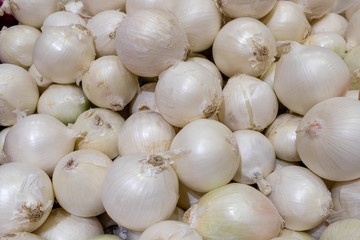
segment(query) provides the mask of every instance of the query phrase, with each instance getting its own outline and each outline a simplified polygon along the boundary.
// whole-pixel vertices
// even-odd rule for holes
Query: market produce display
[[[288,240],[342,240],[359,239],[360,232],[360,0],[62,0],[0,0],[0,240]]]

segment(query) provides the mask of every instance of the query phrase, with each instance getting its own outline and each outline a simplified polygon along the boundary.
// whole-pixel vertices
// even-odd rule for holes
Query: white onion
[[[115,10],[107,10],[100,12],[87,21],[86,27],[92,32],[95,39],[95,45],[97,56],[99,57],[107,55],[116,55],[116,49],[115,42],[116,30],[122,20],[126,17],[125,13]]]
[[[93,38],[88,30],[83,25],[73,25],[69,26],[59,26],[46,28],[37,40],[34,46],[33,53],[33,62],[37,69],[43,76],[45,78],[52,82],[64,84],[75,83],[84,71],[86,71],[90,64],[95,58],[95,50],[93,40]]]
[[[105,212],[105,210],[101,201],[101,189],[104,178],[109,167],[111,166],[112,162],[105,154],[93,149],[84,149],[72,152],[64,156],[58,163],[55,168],[52,179],[56,198],[61,207],[71,214],[82,217],[93,217]]]
[[[317,1],[311,0],[289,0],[296,3],[300,6],[301,6],[306,16],[309,20],[316,19],[321,17],[327,13],[331,11],[333,5],[336,0],[315,0]]]
[[[347,42],[347,48],[349,51],[356,47],[360,46],[360,31],[358,27],[360,23],[360,11],[357,11],[351,18],[349,21],[348,26],[346,29],[345,36],[345,38]]]
[[[342,59],[345,55],[346,51],[346,42],[344,38],[340,35],[338,33],[332,32],[321,32],[319,33],[313,33],[308,37],[307,37],[303,43],[303,45],[314,46],[318,46],[326,48],[331,50],[338,54]]]
[[[317,104],[308,111],[303,118],[297,130],[296,145],[301,159],[308,168],[323,178],[335,181],[343,181],[352,180],[360,177],[360,165],[358,159],[360,152],[360,148],[356,147],[360,144],[360,101],[346,97],[339,97],[325,100]]]
[[[41,226],[47,218],[52,208],[54,201],[54,197],[51,180],[41,169],[29,164],[23,163],[8,163],[0,166],[0,187],[1,191],[0,196],[0,209],[1,213],[0,218],[0,234],[19,232],[31,232]]]
[[[288,166],[275,171],[267,176],[265,180],[269,182],[272,187],[272,191],[268,197],[273,203],[285,221],[285,227],[292,230],[301,231],[312,229],[322,222],[330,215],[332,207],[332,202],[331,195],[324,182],[316,175],[306,168],[297,166]]]
[[[259,78],[266,83],[273,89],[274,84],[275,72],[276,67],[277,63],[278,62],[273,62],[267,70],[267,71]]]
[[[30,73],[20,67],[16,65],[2,63],[4,64],[0,64],[0,123],[1,126],[9,126],[15,124],[17,121],[17,116],[16,111],[21,111],[28,115],[34,113],[36,109],[36,105],[39,98],[39,91],[37,86]]]
[[[102,1],[96,0],[82,0],[84,7],[90,14],[94,16],[95,15],[103,11],[108,10],[120,10],[124,13],[125,9],[126,0],[100,0]]]
[[[360,226],[360,220],[358,219],[345,219],[333,223],[328,226],[322,233],[320,237],[320,240],[328,240],[347,239],[356,239],[360,237],[360,230],[359,232]]]
[[[259,0],[255,1],[251,0],[217,0],[218,5],[225,15],[232,18],[249,17],[257,19],[264,17],[274,6],[276,2],[276,0]]]
[[[279,159],[276,159],[275,163],[275,167],[274,171],[276,171],[284,167],[291,166],[301,166],[301,162],[292,162]]]
[[[312,33],[331,32],[337,33],[344,37],[348,24],[348,21],[344,17],[339,14],[333,13],[327,13],[327,14],[322,17],[322,18],[315,20],[311,22],[311,31]]]
[[[32,64],[29,69],[28,71],[31,75],[35,81],[39,89],[40,94],[44,92],[52,83],[52,82],[47,79],[44,79],[42,75],[39,73],[34,64]]]
[[[11,128],[12,127],[8,127],[3,129],[0,131],[0,165],[4,164],[4,160],[3,147],[5,140],[6,136]]]
[[[178,179],[175,172],[170,165],[171,154],[156,154],[136,153],[116,158],[110,167],[105,177],[102,189],[102,201],[106,211],[112,219],[120,225],[132,230],[139,231],[144,231],[145,229],[158,222],[166,219],[172,214],[176,206],[179,192],[178,187]]]
[[[264,17],[261,21],[268,27],[276,40],[277,41],[291,40],[294,41],[301,42],[310,34],[311,30],[311,26],[306,17],[300,6],[292,2],[288,1],[277,1],[275,7],[271,10],[269,14]]]
[[[345,16],[348,21],[352,18],[352,17],[360,8],[360,1],[358,1],[350,7],[345,11]]]
[[[47,174],[51,176],[57,163],[61,158],[74,149],[76,139],[81,136],[80,131],[75,131],[68,128],[61,122],[55,118],[45,114],[33,114],[22,119],[13,126],[6,137],[3,149],[6,162],[24,162],[32,164],[39,167],[44,170]]]
[[[360,1],[356,0],[335,0],[334,5],[333,3],[332,9],[331,11],[335,13],[342,13],[348,9],[353,6],[358,2]]]
[[[60,0],[5,0],[0,10],[0,16],[3,10],[7,12],[12,14],[21,24],[26,25],[32,26],[36,28],[40,28],[47,16],[59,10],[60,8]]]
[[[303,115],[313,106],[323,100],[333,97],[344,96],[349,86],[350,74],[346,65],[339,55],[328,49],[316,46],[305,46],[293,41],[290,46],[290,51],[281,57],[276,68],[274,86],[275,92],[279,100],[290,110],[301,115]]]
[[[360,89],[356,90],[348,90],[345,96],[346,97],[355,98],[353,99],[358,99],[360,100],[359,98],[360,94]]]
[[[181,127],[194,120],[202,118],[209,118],[216,114],[222,102],[222,91],[219,79],[206,68],[195,62],[185,62],[181,61],[160,74],[158,83],[157,83],[155,91],[155,99],[158,110],[165,119],[167,121],[174,126]]]
[[[217,35],[213,44],[212,52],[215,63],[222,73],[229,77],[236,75],[234,74],[243,73],[257,77],[263,74],[275,59],[276,51],[276,44],[273,36],[269,29],[261,22],[252,18],[245,17],[232,20],[223,26]]]
[[[76,143],[76,149],[92,149],[100,151],[104,153],[111,159],[115,158],[119,155],[117,147],[118,135],[121,129],[124,122],[125,121],[121,115],[117,113],[107,109],[98,108],[94,108],[86,111],[79,115],[79,116],[72,127],[73,129],[78,131],[87,132],[86,136],[79,139]]]
[[[51,211],[49,216],[43,225],[34,232],[36,234],[48,240],[88,240],[93,237],[103,234],[103,230],[101,225],[99,221],[95,217],[89,218],[84,218],[75,216],[67,212],[61,208],[56,208]]]
[[[188,41],[185,32],[176,16],[171,12],[161,9],[142,9],[127,15],[125,19],[118,26],[115,39],[116,43],[116,51],[122,63],[132,72],[137,75],[145,77],[153,77],[157,76],[163,71],[175,63],[186,58],[188,53]]]
[[[45,20],[41,28],[42,31],[46,30],[46,28],[56,26],[67,26],[72,25],[79,24],[83,26],[87,26],[85,21],[82,17],[75,13],[64,11],[58,11],[49,15]]]
[[[33,61],[32,58],[34,44],[41,33],[39,30],[33,27],[24,25],[17,25],[7,28],[3,28],[0,32],[0,61],[4,63],[8,63],[15,64],[21,67],[26,68],[30,67]]]
[[[189,188],[180,182],[179,183],[179,197],[177,205],[183,209],[186,210],[188,209],[200,199],[204,194],[204,193],[197,192]]]
[[[249,184],[257,184],[260,191],[267,195],[271,192],[271,186],[263,179],[267,176],[274,170],[275,166],[275,151],[273,146],[269,140],[261,133],[253,130],[239,130],[234,132],[233,132],[236,139],[238,143],[239,150],[241,158],[241,163],[233,179],[235,181],[240,183]]]
[[[193,229],[187,224],[183,223],[179,221],[170,220],[166,220],[155,224],[146,229],[141,235],[139,239],[140,240],[153,240],[157,239],[168,240],[202,240],[203,238]]]
[[[295,231],[284,228],[281,232],[280,231],[279,237],[285,237],[291,240],[315,240],[312,236],[307,233],[303,232]]]
[[[275,207],[267,197],[259,191],[247,185],[238,183],[231,183],[206,193],[195,205],[185,212],[184,222],[189,224],[193,228],[205,239],[248,240],[259,240],[270,239],[277,236],[282,228],[283,221]]]
[[[160,8],[166,10],[171,10],[174,8],[173,7],[178,0],[126,0],[126,13],[128,14],[140,9],[151,8]]]
[[[191,52],[200,52],[205,50],[211,47],[215,38],[221,27],[222,23],[222,17],[220,11],[216,6],[212,0],[177,0],[172,9],[172,12],[176,15],[179,20],[180,24],[184,29],[186,33],[189,42]]]
[[[171,149],[183,152],[174,159],[174,168],[181,182],[189,188],[199,192],[206,192],[224,185],[228,183],[234,176],[240,163],[240,157],[238,145],[234,134],[223,124],[215,120],[203,119],[199,119],[188,124],[177,133],[171,145]]]
[[[68,85],[52,84],[42,93],[39,99],[37,107],[37,112],[41,114],[47,114],[52,116],[56,118],[65,124],[74,123],[79,115],[90,107],[90,103],[83,92],[81,88],[75,85]]]
[[[244,74],[234,76],[229,79],[223,90],[224,99],[218,114],[220,120],[233,131],[247,129],[249,129],[261,131],[275,120],[278,110],[278,101],[274,92],[269,85],[258,79]]]
[[[195,56],[191,56],[191,53],[187,61],[194,62],[198,63],[212,72],[218,79],[221,86],[222,88],[224,84],[223,82],[223,78],[219,70],[216,65],[205,57],[199,54],[199,56],[192,54]]]
[[[153,153],[153,154],[169,150],[172,141],[175,136],[175,130],[159,113],[148,110],[144,110],[133,114],[125,121],[118,135],[118,150],[120,155],[125,155],[138,152],[149,153]]]
[[[65,11],[70,12],[77,14],[83,18],[86,21],[90,18],[92,17],[90,15],[84,7],[83,2],[78,0],[65,0],[64,6],[63,7]]]
[[[147,83],[141,86],[139,91],[138,91],[136,96],[133,99],[130,105],[130,113],[133,114],[139,111],[144,110],[148,110],[157,111],[157,108],[155,100],[155,94],[156,82],[150,82],[152,83]]]
[[[297,162],[301,160],[297,152],[295,140],[296,140],[296,130],[299,125],[302,118],[301,116],[291,113],[284,113],[277,116],[273,123],[265,130],[265,135],[270,141],[273,145],[275,150],[276,156],[281,159],[286,161]]]
[[[343,59],[348,68],[350,72],[350,85],[349,89],[353,90],[358,89],[360,89],[360,46],[359,46],[349,51],[345,54],[345,55]]]
[[[26,232],[18,232],[16,233],[9,233],[2,235],[0,235],[0,240],[44,240],[44,239],[34,234]]]

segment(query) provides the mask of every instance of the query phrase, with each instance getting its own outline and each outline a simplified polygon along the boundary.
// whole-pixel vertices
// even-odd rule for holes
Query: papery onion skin
[[[328,226],[322,233],[320,237],[320,240],[328,240],[347,239],[358,239],[360,236],[360,230],[359,232],[360,226],[360,220],[358,219],[345,219],[333,223]]]
[[[155,94],[156,82],[150,82],[152,83],[147,83],[141,86],[139,91],[138,91],[136,96],[133,99],[130,105],[130,113],[133,114],[139,111],[145,110],[149,110],[156,111],[157,113],[157,108],[155,98]]]
[[[352,180],[360,177],[360,165],[358,159],[360,152],[358,146],[360,143],[360,101],[346,97],[338,97],[325,100],[312,107],[304,116],[297,130],[296,143],[297,149],[301,159],[308,168],[323,178],[335,181],[343,181]]]
[[[233,240],[259,240],[270,239],[277,236],[282,229],[283,221],[275,207],[267,197],[259,191],[254,188],[244,184],[236,183],[231,183],[206,193],[198,202],[185,212],[184,221],[197,231],[205,239],[224,240],[222,239]]]
[[[186,59],[189,46],[185,31],[181,26],[176,16],[171,12],[161,9],[141,9],[130,14],[120,23],[116,33],[116,52],[122,62],[130,71],[139,76],[148,77],[156,77],[163,71],[179,61]]]
[[[313,21],[311,23],[312,28],[311,29],[312,33],[329,32],[334,32],[344,37],[348,25],[348,21],[342,15],[331,12],[332,13],[328,13],[321,18]]]
[[[126,0],[104,0],[100,1],[96,0],[82,0],[84,7],[90,14],[94,16],[95,15],[103,11],[110,10],[119,10],[124,12],[125,10],[125,8]]]
[[[19,232],[32,232],[42,225],[49,215],[54,202],[54,195],[51,180],[45,172],[39,168],[26,163],[19,163],[8,163],[0,166],[0,190],[1,188],[0,207],[1,212],[0,221],[0,234]]]
[[[242,73],[257,77],[263,74],[275,59],[276,51],[276,45],[274,37],[268,28],[261,22],[252,18],[245,17],[232,20],[220,29],[214,41],[212,50],[214,61],[217,66],[222,73],[229,77],[231,77],[238,73]]]
[[[360,11],[356,11],[349,21],[345,34],[345,38],[347,42],[347,48],[349,51],[356,47],[360,46],[360,39],[359,35],[360,32],[358,28],[360,21]]]
[[[18,232],[16,233],[9,233],[1,235],[0,236],[0,240],[44,240],[46,239],[42,238],[41,237],[31,233],[25,232]]]
[[[126,0],[126,13],[128,14],[137,10],[147,8],[160,8],[165,10],[169,10],[173,9],[173,7],[178,0]]]
[[[330,12],[335,1],[336,0],[320,0],[316,1],[310,0],[289,0],[293,2],[294,2],[303,8],[303,10],[309,20],[316,19],[321,17],[327,13]]]
[[[344,57],[344,61],[348,67],[350,72],[350,85],[349,89],[352,90],[356,90],[360,89],[360,62],[359,58],[360,54],[360,46],[359,46],[355,48],[354,48],[350,51],[347,52]]]
[[[62,26],[66,26],[78,24],[85,26],[86,26],[86,22],[85,21],[82,17],[77,14],[71,12],[63,11],[58,11],[49,15],[45,20],[41,28],[42,31],[46,30],[47,27]]]
[[[222,11],[223,11],[225,15],[231,18],[250,17],[252,18],[259,19],[263,17],[273,8],[276,3],[276,0],[262,0],[258,1],[248,0],[218,0],[217,3]]]
[[[313,33],[308,37],[307,37],[303,43],[305,45],[314,46],[318,46],[327,48],[333,51],[338,54],[343,59],[347,51],[346,50],[346,42],[344,38],[340,35],[336,33],[332,32],[323,32],[321,33]]]
[[[7,134],[11,128],[12,127],[8,127],[3,129],[0,131],[0,165],[4,164],[4,157],[5,157],[3,153],[3,147],[5,139]]]

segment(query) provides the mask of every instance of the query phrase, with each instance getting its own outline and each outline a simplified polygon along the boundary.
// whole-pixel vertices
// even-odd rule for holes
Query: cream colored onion
[[[19,232],[31,232],[41,226],[47,218],[52,208],[54,201],[54,193],[53,193],[51,180],[45,172],[36,166],[25,163],[17,163],[8,163],[0,166],[0,186],[1,190],[0,197],[0,209],[1,213],[0,218],[0,234]]]
[[[358,2],[360,2],[357,0],[335,0],[334,5],[333,3],[332,9],[331,11],[335,13],[341,13],[345,12],[345,11],[353,6]]]
[[[83,92],[81,88],[75,85],[68,85],[52,84],[42,93],[39,99],[37,106],[37,113],[46,114],[50,115],[56,118],[65,124],[74,123],[80,114],[90,108],[90,103]]]
[[[151,8],[160,8],[166,10],[171,10],[174,8],[173,7],[178,0],[126,0],[126,13],[128,14],[140,9]]]
[[[339,14],[331,12],[332,13],[328,13],[321,18],[315,20],[311,22],[311,32],[314,33],[331,32],[336,33],[344,37],[348,24],[348,22],[345,17]]]
[[[29,68],[33,61],[32,58],[34,44],[41,33],[39,30],[33,27],[25,25],[17,25],[7,28],[3,28],[0,32],[0,61],[4,63],[9,63],[17,65],[24,68]]]
[[[201,240],[203,239],[199,233],[198,233],[192,228],[189,225],[179,221],[170,220],[166,220],[155,224],[146,229],[141,235],[139,239],[140,240],[154,240],[158,239],[167,240]]]
[[[41,74],[37,69],[34,64],[32,64],[29,69],[28,71],[31,75],[35,81],[39,89],[40,94],[42,94],[45,90],[46,89],[53,83],[47,79],[44,79],[42,75]]]
[[[270,13],[260,20],[270,29],[276,41],[292,40],[293,41],[302,42],[311,32],[311,26],[306,17],[300,6],[292,2],[288,1],[277,1],[274,7],[270,12]]]
[[[197,231],[205,239],[214,239],[218,240],[222,239],[231,240],[259,240],[270,239],[277,236],[282,228],[283,222],[281,217],[272,202],[263,194],[254,188],[244,184],[236,183],[231,183],[206,193],[198,202],[185,212],[184,221]]]
[[[259,78],[266,83],[273,89],[274,84],[275,72],[276,67],[277,63],[278,62],[273,62],[267,70],[267,71]]]
[[[23,112],[27,115],[33,114],[35,112],[37,103],[39,98],[39,91],[37,86],[30,73],[20,67],[16,65],[3,63],[4,64],[0,64],[0,126],[11,126],[17,122],[17,116],[16,112]]]
[[[292,113],[285,113],[278,115],[274,121],[265,131],[265,136],[267,137],[274,147],[276,155],[279,158],[286,161],[297,162],[301,160],[297,152],[295,140],[296,140],[296,130],[300,123],[302,116],[297,115]]]
[[[17,122],[10,130],[6,137],[3,149],[6,162],[23,162],[31,164],[41,168],[50,176],[51,176],[56,165],[60,159],[74,149],[76,139],[83,135],[79,132],[66,127],[62,122],[51,116],[44,114],[32,114]]]
[[[174,168],[181,182],[189,188],[199,192],[206,192],[224,185],[228,183],[234,176],[240,164],[240,157],[238,145],[234,134],[223,124],[215,120],[203,119],[199,119],[188,124],[177,133],[171,145],[171,149],[183,152],[174,159]]]
[[[84,7],[83,2],[78,0],[64,0],[64,5],[63,7],[65,11],[70,12],[77,14],[83,18],[86,21],[90,18],[92,17],[90,15]]]
[[[306,168],[297,166],[288,166],[275,171],[266,177],[266,180],[272,185],[272,191],[268,197],[273,203],[285,222],[285,227],[291,230],[302,231],[311,229],[315,227],[323,221],[331,214],[332,204],[331,194],[322,179]]]
[[[360,220],[358,219],[345,219],[333,223],[328,226],[320,236],[320,240],[328,240],[347,239],[356,239],[360,237]]]
[[[106,211],[113,220],[120,225],[132,230],[139,231],[143,231],[147,228],[156,223],[167,219],[173,212],[176,206],[179,192],[178,185],[178,179],[174,170],[171,166],[172,153],[158,154],[136,153],[116,158],[106,174],[103,184],[102,191],[102,201]]]
[[[116,55],[116,49],[115,42],[116,30],[122,20],[126,17],[126,13],[115,10],[107,10],[100,12],[88,20],[86,26],[92,33],[95,39],[95,45],[97,56],[99,57],[107,55]]]
[[[150,110],[145,110],[133,114],[125,121],[118,135],[118,151],[121,156],[129,154],[138,152],[149,153],[153,154],[169,150],[172,141],[175,136],[175,131],[173,127],[158,113]]]
[[[144,110],[148,110],[157,111],[157,108],[155,100],[155,94],[156,82],[151,82],[145,84],[141,86],[139,91],[138,91],[136,96],[133,99],[130,105],[130,113],[133,114],[140,111]]]
[[[139,84],[137,76],[130,72],[122,63],[117,56],[104,56],[97,59],[91,63],[89,68],[82,77],[82,89],[89,100],[98,107],[105,108],[115,111],[120,111],[133,99],[139,87]]]
[[[360,46],[359,46],[349,51],[345,54],[345,55],[343,59],[348,68],[350,72],[350,85],[349,89],[353,90],[360,89]]]
[[[349,86],[350,80],[350,76],[348,68],[339,55],[328,49],[316,46],[305,46],[295,42],[291,42],[289,52],[281,57],[276,68],[274,86],[275,92],[279,100],[290,110],[301,115],[303,115],[314,105],[328,98],[335,97],[344,96]]]
[[[350,7],[345,11],[345,16],[348,21],[349,21],[354,14],[360,9],[360,1],[358,1]]]
[[[348,90],[345,96],[346,97],[354,98],[355,99],[359,99],[360,93],[360,89],[356,90]]]
[[[179,197],[177,205],[183,209],[186,210],[188,209],[200,199],[204,194],[204,193],[197,192],[189,188],[180,182],[179,183]]]
[[[194,62],[198,63],[204,67],[205,67],[213,73],[218,79],[221,86],[222,88],[224,84],[223,79],[223,78],[219,70],[215,64],[211,61],[209,60],[205,57],[201,55],[198,56],[194,55],[195,56],[191,56],[186,60],[189,62]]]
[[[88,12],[93,16],[103,11],[108,10],[120,10],[124,13],[125,9],[126,0],[100,0],[102,1],[96,0],[82,0],[84,7],[87,11]]]
[[[69,240],[88,240],[103,233],[102,227],[99,221],[94,217],[88,218],[78,217],[67,212],[61,208],[56,208],[51,211],[49,216],[43,225],[34,232],[36,234],[48,240],[62,240],[64,239]]]
[[[220,10],[216,6],[212,0],[177,0],[172,9],[172,12],[176,15],[179,20],[180,24],[184,29],[186,33],[189,42],[191,52],[200,52],[205,50],[211,47],[216,36],[220,29],[222,25],[222,18]]]
[[[41,28],[42,31],[47,30],[45,29],[49,27],[60,26],[67,26],[72,25],[79,24],[83,26],[86,26],[86,22],[81,16],[77,14],[72,12],[62,11],[58,11],[49,15],[45,20]]]
[[[301,166],[301,162],[293,162],[282,160],[277,158],[275,162],[275,167],[274,171],[276,171],[284,167],[291,166]]]
[[[351,18],[346,29],[345,36],[345,38],[347,42],[347,48],[349,51],[355,48],[356,47],[360,46],[360,32],[358,27],[360,23],[360,11],[357,11]]]
[[[42,238],[34,234],[26,232],[19,232],[15,233],[9,233],[1,235],[0,236],[0,240],[44,240],[44,238]]]
[[[132,72],[137,75],[145,77],[153,77],[157,76],[163,71],[177,62],[182,60],[187,57],[189,45],[185,32],[176,16],[171,12],[161,9],[141,9],[128,15],[119,25],[116,32],[116,51],[122,63]]]
[[[210,72],[210,70],[195,62],[185,62],[181,61],[160,74],[155,91],[155,100],[159,113],[171,124],[178,127],[182,127],[194,120],[202,118],[210,118],[216,114],[222,102],[222,90],[217,77]]]
[[[346,42],[344,38],[340,35],[338,33],[332,32],[322,32],[318,33],[313,33],[308,37],[304,41],[303,45],[314,46],[318,46],[326,48],[331,50],[338,54],[342,59],[345,56],[346,52]]]
[[[276,0],[260,0],[256,1],[250,0],[217,0],[217,3],[225,15],[232,18],[249,17],[257,19],[259,19],[265,16],[274,6],[276,2]]]
[[[271,192],[271,185],[267,183],[264,179],[267,176],[274,170],[275,166],[275,150],[273,146],[269,140],[261,133],[253,130],[240,130],[233,132],[238,143],[239,150],[241,158],[241,163],[233,179],[235,181],[240,183],[249,184],[257,184],[258,188],[262,192],[266,195]]]
[[[289,0],[293,2],[294,2],[300,6],[301,6],[306,16],[309,20],[320,18],[327,13],[329,13],[332,9],[333,5],[336,0],[315,0],[317,1],[311,0]]]
[[[282,229],[279,235],[279,237],[289,238],[291,240],[315,240],[315,238],[308,234],[309,233],[303,232],[295,231],[284,228],[285,229]]]
[[[335,181],[343,181],[352,180],[360,177],[360,167],[358,157],[360,153],[360,148],[357,147],[360,142],[360,101],[346,97],[338,97],[325,100],[317,104],[308,111],[303,118],[297,130],[296,142],[296,146],[301,159],[308,168],[323,178]]]
[[[224,99],[218,114],[220,120],[233,131],[247,129],[262,131],[275,120],[278,110],[278,101],[274,92],[269,85],[258,79],[244,74],[242,74],[231,77],[228,81],[223,90]]]
[[[276,51],[276,42],[270,30],[261,22],[255,19],[247,17],[235,19],[225,24],[218,33],[213,44],[212,50],[214,61],[217,66],[222,73],[229,77],[231,77],[238,73],[242,73],[257,77],[263,74],[275,59]]]
[[[36,28],[40,28],[47,16],[59,10],[60,8],[60,0],[5,0],[3,4],[0,9],[0,15],[2,15],[3,11],[10,13],[22,24],[31,26]]]
[[[89,66],[91,62],[95,59],[95,49],[92,35],[83,25],[73,25],[69,26],[64,26],[50,27],[43,31],[42,33],[35,43],[33,51],[33,62],[39,72],[49,81],[56,83],[65,84],[75,83],[76,81]]]
[[[79,115],[79,116],[72,127],[75,130],[86,132],[88,133],[76,142],[76,149],[93,149],[105,153],[111,160],[119,155],[117,147],[118,135],[125,121],[121,115],[117,113],[107,109],[98,108],[94,108],[86,111]]]
[[[3,147],[5,140],[6,136],[11,128],[12,127],[8,127],[3,129],[0,131],[0,165],[4,164],[4,160]]]
[[[105,212],[101,199],[101,189],[103,181],[108,170],[112,163],[111,159],[103,153],[92,149],[82,149],[70,153],[64,156],[58,163],[55,168],[52,179],[56,198],[61,207],[71,214],[82,217],[93,217]]]

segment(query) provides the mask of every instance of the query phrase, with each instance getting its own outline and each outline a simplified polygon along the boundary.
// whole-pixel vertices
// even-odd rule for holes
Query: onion
[[[277,63],[278,62],[273,62],[267,70],[260,78],[262,81],[266,83],[273,89],[274,84],[275,72],[276,67]]]
[[[336,0],[315,0],[317,1],[309,0],[289,0],[296,3],[300,6],[301,6],[306,15],[306,17],[310,20],[320,18],[327,13],[331,11],[333,5]]]
[[[314,46],[305,46],[293,41],[290,45],[290,50],[286,55],[282,55],[278,63],[276,68],[274,86],[275,92],[279,100],[290,110],[301,115],[303,115],[314,105],[328,98],[335,97],[344,96],[349,86],[350,75],[347,67],[343,60],[337,54],[330,50],[322,47]]]
[[[16,233],[9,233],[1,235],[0,236],[0,240],[44,240],[44,239],[34,234],[26,232],[18,232]]]
[[[242,73],[257,77],[263,74],[275,59],[276,51],[276,45],[274,37],[268,28],[261,22],[252,18],[244,17],[242,18],[238,18],[231,21],[221,28],[214,41],[212,51],[215,63],[222,73],[229,77],[236,75],[234,74]],[[238,64],[240,62],[243,64]]]
[[[356,47],[360,46],[360,36],[359,38],[360,32],[358,28],[358,27],[360,23],[360,11],[357,11],[351,18],[349,21],[348,27],[346,28],[345,37],[345,38],[347,42],[347,48],[349,51]]]
[[[358,90],[348,90],[345,96],[345,97],[349,97],[352,98],[357,99],[359,98],[360,90],[360,89]]]
[[[314,33],[331,32],[336,33],[344,37],[345,35],[346,30],[348,26],[348,21],[342,16],[338,14],[334,13],[327,13],[327,14],[322,17],[322,18],[315,20],[311,22],[311,32]]]
[[[116,51],[122,63],[132,72],[137,75],[145,77],[153,77],[157,76],[163,71],[177,62],[186,58],[188,53],[188,41],[185,32],[176,16],[171,12],[161,9],[141,9],[130,14],[120,23],[117,29],[115,41],[116,41]]]
[[[34,232],[36,234],[48,240],[64,240],[62,239],[71,240],[88,240],[93,237],[103,234],[103,230],[101,225],[99,221],[95,217],[89,218],[85,218],[79,217],[72,215],[61,208],[56,208],[51,211],[49,216],[43,225]]]
[[[108,10],[120,10],[124,12],[125,10],[125,8],[126,0],[104,0],[100,1],[96,0],[82,0],[84,7],[90,14],[94,16],[95,15],[103,11]]]
[[[22,112],[28,115],[34,113],[36,109],[36,105],[39,98],[39,91],[37,86],[31,75],[27,71],[20,67],[16,65],[10,64],[0,64],[0,108],[0,126],[11,126],[17,122],[17,116],[16,112]]]
[[[149,110],[156,111],[157,113],[157,108],[155,100],[155,94],[156,82],[150,82],[152,83],[147,83],[141,86],[139,91],[138,91],[136,96],[133,99],[130,105],[130,113],[133,114],[139,111],[144,110]]]
[[[267,197],[257,190],[247,185],[238,183],[231,183],[206,193],[198,202],[185,212],[184,221],[197,231],[205,239],[247,240],[259,240],[270,239],[277,236],[282,228],[283,221],[275,207]]]
[[[332,8],[332,12],[338,13],[342,13],[351,7],[355,5],[355,4],[360,1],[354,0],[335,0],[335,1]]]
[[[178,0],[126,0],[126,13],[128,14],[140,9],[153,8],[160,8],[166,10],[171,10],[174,8],[173,7]]]
[[[357,2],[348,8],[345,12],[345,16],[348,21],[352,18],[352,17],[360,8],[360,3],[358,0]]]
[[[0,187],[1,191],[0,204],[0,209],[1,213],[0,218],[0,234],[19,232],[31,232],[33,231],[42,225],[49,215],[54,202],[54,197],[51,180],[41,169],[32,165],[24,163],[9,163],[0,166]]]
[[[85,21],[82,17],[75,13],[63,11],[58,11],[49,15],[45,20],[41,28],[42,31],[47,30],[45,29],[49,27],[60,26],[68,26],[78,24],[83,26],[87,25]]]
[[[333,223],[328,226],[320,236],[320,240],[326,240],[347,239],[355,239],[360,237],[360,230],[359,232],[360,226],[360,220],[358,219],[345,219]]]
[[[17,122],[10,130],[6,137],[3,149],[6,162],[24,162],[32,164],[41,168],[50,176],[51,176],[56,165],[61,158],[74,149],[76,139],[81,136],[80,131],[71,130],[58,120],[55,118],[45,114],[33,114]]]
[[[308,168],[323,178],[335,181],[343,181],[352,180],[360,177],[360,165],[358,159],[360,153],[360,149],[357,147],[360,142],[360,103],[358,100],[346,97],[338,97],[325,100],[317,104],[308,111],[303,118],[297,130],[296,142],[296,146],[301,159]]]
[[[352,90],[356,90],[360,89],[360,57],[359,59],[360,53],[360,46],[359,46],[347,52],[344,57],[344,61],[348,68],[350,72],[350,85],[349,89]]]
[[[288,238],[291,240],[315,240],[312,236],[308,234],[309,233],[295,231],[284,228],[285,229],[282,229],[279,235],[279,237]]]
[[[269,182],[272,187],[272,191],[268,197],[273,203],[285,221],[285,227],[292,230],[301,231],[312,229],[322,222],[330,215],[332,207],[332,202],[331,195],[323,181],[309,170],[303,167],[295,166],[288,166],[275,171],[267,176],[265,180]]]
[[[189,57],[187,60],[189,62],[194,62],[198,63],[212,72],[218,79],[221,86],[222,88],[224,84],[223,82],[223,78],[218,68],[217,67],[212,61],[208,60],[205,56],[198,54],[194,55],[196,54],[191,55],[191,53]]]
[[[316,46],[324,47],[333,51],[336,53],[342,58],[345,56],[346,50],[346,42],[344,38],[340,35],[338,33],[332,32],[322,32],[320,33],[312,33],[309,37],[305,39],[303,45]]]
[[[78,0],[65,0],[64,6],[63,7],[65,11],[77,14],[83,18],[86,21],[90,18],[92,17],[90,15],[84,7],[83,2]]]
[[[258,1],[246,0],[217,0],[217,3],[225,15],[232,18],[249,17],[257,19],[264,17],[274,6],[276,4],[276,0],[262,0]]]
[[[301,166],[301,162],[292,162],[279,159],[276,159],[275,163],[275,167],[274,171],[276,171],[284,167],[291,166]]]
[[[12,127],[8,127],[3,129],[0,131],[0,165],[4,164],[4,157],[5,157],[3,153],[3,147],[5,140],[6,137],[8,133],[11,128]]]

